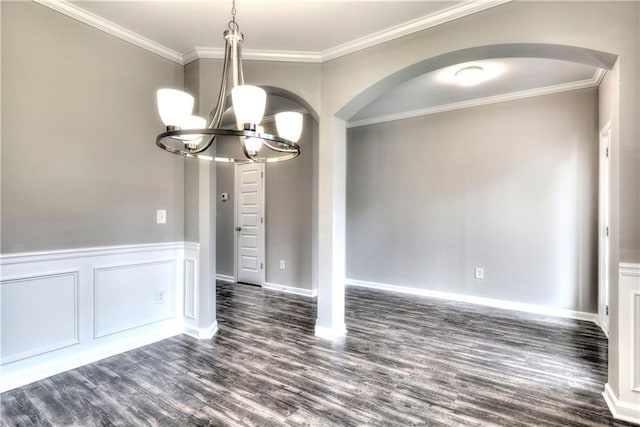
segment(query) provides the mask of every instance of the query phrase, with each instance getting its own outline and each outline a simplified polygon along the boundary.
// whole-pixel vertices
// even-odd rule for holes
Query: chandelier
[[[302,114],[295,112],[282,112],[275,115],[277,135],[267,134],[259,123],[263,120],[266,104],[266,92],[257,86],[245,85],[242,63],[241,48],[244,38],[236,21],[236,6],[233,0],[231,13],[232,17],[224,34],[225,48],[222,78],[217,103],[210,115],[211,119],[208,124],[205,118],[193,115],[194,96],[180,90],[163,88],[157,91],[157,104],[160,117],[167,129],[156,137],[156,145],[169,152],[187,157],[213,161],[238,163],[283,161],[297,157],[300,153],[298,142],[302,129]],[[217,136],[235,136],[245,157],[221,157],[204,154],[214,142]],[[236,124],[235,128],[221,128],[229,87],[231,93],[232,103]]]

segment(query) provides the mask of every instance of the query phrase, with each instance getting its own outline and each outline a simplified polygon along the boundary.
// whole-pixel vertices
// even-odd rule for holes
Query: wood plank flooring
[[[591,323],[504,311],[460,303],[428,299],[357,288],[347,288],[347,338],[333,344],[314,338],[315,299],[278,293],[246,285],[217,284],[219,333],[210,341],[200,341],[183,335],[119,355],[0,395],[1,422],[3,426],[53,425],[104,426],[110,425],[207,426],[527,426],[628,426],[612,419],[601,395],[607,372],[607,342],[600,329]]]

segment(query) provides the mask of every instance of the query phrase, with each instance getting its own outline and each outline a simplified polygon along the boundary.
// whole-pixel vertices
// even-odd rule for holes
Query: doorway
[[[264,173],[265,169],[263,163],[249,163],[235,166],[235,198],[236,203],[235,210],[235,229],[236,233],[235,246],[235,273],[236,281],[244,283],[262,286],[265,281],[265,244],[264,197],[265,193],[264,182]]]

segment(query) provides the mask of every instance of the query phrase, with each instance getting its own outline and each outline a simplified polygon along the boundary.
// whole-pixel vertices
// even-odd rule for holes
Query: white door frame
[[[266,242],[265,238],[266,220],[265,212],[266,186],[266,169],[264,163],[252,163],[258,166],[261,174],[262,194],[261,213],[260,211],[261,220],[259,230],[259,251],[262,255],[260,262],[262,263],[263,267],[260,274],[260,286],[263,286],[266,281]],[[239,234],[236,230],[238,226],[238,218],[240,194],[239,175],[239,164],[234,164],[234,247],[234,266],[233,268],[234,282],[238,282],[238,238]]]
[[[599,136],[599,154],[598,159],[599,169],[598,190],[598,254],[598,321],[603,330],[608,334],[609,328],[610,262],[609,258],[610,254],[610,240],[609,236],[610,218],[610,182],[611,134],[611,123],[609,120],[600,131]]]

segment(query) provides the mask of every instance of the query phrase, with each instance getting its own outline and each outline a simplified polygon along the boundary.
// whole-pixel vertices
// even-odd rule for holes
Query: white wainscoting
[[[173,242],[167,243],[90,248],[0,255],[0,326],[1,330],[0,361],[2,378],[0,392],[24,385],[70,369],[186,332],[183,315],[193,318],[197,316],[198,277],[197,270],[199,247],[197,243]]]
[[[614,417],[618,419],[634,423],[640,424],[640,264],[628,263],[620,263],[619,270],[618,295],[618,322],[617,320],[619,357],[618,364],[618,388],[617,393],[608,383],[606,386],[603,395]]]

